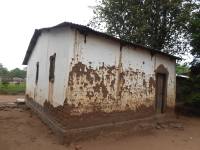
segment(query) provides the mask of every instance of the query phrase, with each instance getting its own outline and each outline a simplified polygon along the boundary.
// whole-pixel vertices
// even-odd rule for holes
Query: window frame
[[[54,54],[50,56],[49,61],[49,82],[52,82],[53,83],[55,79],[55,65],[56,57],[56,53],[54,53]]]
[[[36,86],[38,84],[39,74],[39,62],[37,62],[36,65],[36,71],[35,82]]]

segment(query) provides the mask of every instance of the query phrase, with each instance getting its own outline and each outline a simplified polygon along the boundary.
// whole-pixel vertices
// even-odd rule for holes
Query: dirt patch
[[[74,150],[103,150],[101,149],[110,150],[130,150],[134,149],[147,150],[151,149],[154,150],[166,150],[170,149],[183,150],[198,150],[200,141],[200,133],[198,132],[200,129],[200,118],[181,118],[178,120],[183,126],[176,125],[176,124],[169,128],[163,125],[162,124],[160,128],[156,128],[152,130],[138,132],[130,135],[123,135],[117,132],[107,135],[101,135],[94,140],[87,141],[83,142],[74,143],[69,146],[59,144],[58,139],[52,134],[51,130],[47,128],[47,126],[42,123],[38,117],[29,110],[21,109],[17,108],[11,109],[7,108],[6,110],[0,110],[0,145],[1,149],[6,150],[45,150],[67,150],[65,149]]]
[[[83,142],[74,143],[69,146],[65,145],[61,145],[58,140],[49,128],[44,124],[41,121],[37,116],[28,109],[16,108],[7,108],[0,111],[0,149],[5,150],[64,150],[68,149],[69,150],[127,150],[137,149],[144,150],[166,150],[170,149],[183,150],[199,150],[200,136],[200,132],[198,132],[200,129],[200,118],[179,117],[176,124],[158,124],[154,129],[150,130],[146,130],[139,132],[135,132],[134,134],[124,135],[120,132],[116,132],[108,134],[102,134],[95,139]],[[141,127],[145,127],[145,123]]]
[[[122,136],[121,133],[110,135],[109,137],[99,138],[94,141],[89,141],[77,143],[72,146],[75,146],[79,148],[79,149],[92,150],[103,150],[101,149],[110,150],[130,150],[134,149],[147,150],[166,150],[170,149],[183,150],[198,150],[199,148],[200,137],[200,133],[196,131],[200,130],[199,124],[200,126],[200,119],[198,118],[179,118],[178,122],[182,122],[181,123],[177,123],[165,125],[161,125],[160,129],[156,128],[148,131],[142,132],[138,132],[133,135],[126,135]]]
[[[6,108],[0,111],[0,149],[5,150],[36,150],[34,149],[42,150],[49,149],[47,150],[52,150],[59,149],[57,150],[67,149],[62,145],[60,145],[56,137],[52,134],[51,130],[46,127],[40,120],[36,115],[32,114],[30,110],[26,110],[21,108]]]
[[[118,111],[114,111],[110,113],[106,113],[101,111],[95,111],[91,113],[84,113],[80,115],[72,115],[71,111],[71,109],[72,111],[74,106],[71,106],[66,103],[65,102],[64,106],[53,107],[50,103],[46,101],[44,104],[44,110],[54,118],[54,119],[65,127],[65,129],[69,129],[80,128],[98,125],[112,123],[113,125],[118,122],[123,122],[125,121],[139,119],[147,117],[151,117],[151,116],[155,115],[154,109],[153,106],[148,107],[144,106],[142,106],[138,107],[136,111],[129,110],[122,112]],[[33,103],[35,102],[30,100],[32,104]],[[99,110],[97,107],[96,110]]]
[[[15,102],[18,98],[22,99],[20,98],[25,98],[25,96],[23,95],[0,95],[0,103],[3,102]]]

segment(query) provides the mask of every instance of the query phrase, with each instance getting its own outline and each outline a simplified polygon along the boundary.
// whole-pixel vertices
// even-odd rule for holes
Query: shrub
[[[7,84],[0,83],[0,94],[10,94],[14,95],[15,94],[20,94],[25,93],[25,83],[15,84],[10,83],[12,84],[7,83],[9,84],[5,83]]]

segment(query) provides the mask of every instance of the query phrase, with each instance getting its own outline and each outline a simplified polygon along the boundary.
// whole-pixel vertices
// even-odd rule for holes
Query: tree
[[[191,32],[191,41],[190,43],[192,47],[191,53],[194,57],[194,59],[191,64],[191,73],[195,76],[199,76],[199,77],[200,78],[200,11],[199,9],[198,11],[194,12],[192,16],[192,18],[190,22],[189,29],[190,34]],[[200,79],[199,78],[199,81],[200,81]]]
[[[22,70],[18,68],[16,68],[10,71],[10,77],[13,77],[11,78],[16,77],[23,78],[23,80],[26,76],[26,71]]]
[[[179,65],[181,64],[176,64],[176,73],[179,75],[184,74],[188,74],[189,72],[190,71],[188,66],[186,65],[188,64]]]
[[[100,0],[98,4],[94,8],[94,17],[90,22],[90,26],[94,28],[100,29],[102,24],[105,24],[104,28],[105,27],[108,34],[115,36],[127,41],[132,42],[150,47],[158,50],[162,50],[169,53],[174,54],[182,54],[187,50],[188,46],[188,31],[187,33],[188,23],[192,12],[196,5],[195,0]]]
[[[191,64],[190,71],[191,69],[191,83],[192,83],[190,87],[191,91],[191,98],[190,96],[191,101],[195,102],[195,106],[196,106],[198,102],[198,106],[200,106],[200,9],[196,10],[198,11],[193,12],[192,16],[192,20],[191,18],[189,26],[189,30],[191,37],[191,41],[190,43],[192,47],[191,53],[194,57],[194,59]]]
[[[24,78],[22,79],[26,78],[26,70],[24,70],[26,69],[22,70],[18,68],[16,68],[12,70],[8,71],[9,70],[0,63],[0,77],[6,80],[9,80],[14,77]]]
[[[190,45],[191,43],[192,48],[191,52],[194,57],[196,58],[200,58],[200,10],[197,10],[199,11],[193,13],[192,18],[190,22],[189,31],[191,34],[191,40]]]
[[[0,77],[5,78],[9,77],[9,72],[7,68],[3,67],[2,63],[0,66]]]

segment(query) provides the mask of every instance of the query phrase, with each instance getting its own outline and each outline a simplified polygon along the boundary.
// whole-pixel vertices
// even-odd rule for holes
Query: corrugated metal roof
[[[160,51],[158,50],[153,49],[149,47],[144,46],[137,44],[125,41],[115,37],[108,35],[108,34],[97,31],[94,30],[86,26],[81,25],[72,23],[70,22],[64,22],[55,26],[46,28],[36,29],[32,37],[26,53],[25,57],[23,61],[23,65],[27,65],[29,59],[35,46],[37,42],[37,40],[40,35],[42,31],[47,31],[51,29],[53,29],[65,27],[69,27],[77,29],[81,32],[85,34],[91,33],[102,37],[116,41],[123,45],[127,45],[131,46],[145,49],[151,51],[152,53],[156,53],[164,55],[170,57],[174,59],[181,59],[177,57]]]

